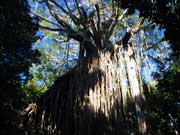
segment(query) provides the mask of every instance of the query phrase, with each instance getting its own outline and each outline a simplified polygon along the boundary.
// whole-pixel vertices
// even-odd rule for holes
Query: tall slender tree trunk
[[[142,82],[140,75],[140,69],[139,65],[140,61],[133,56],[132,48],[127,48],[125,49],[120,47],[113,55],[108,51],[99,51],[98,57],[93,57],[83,61],[78,66],[68,73],[57,80],[52,88],[43,96],[41,101],[37,105],[37,110],[32,112],[30,108],[26,113],[26,116],[29,122],[24,122],[28,124],[24,126],[30,129],[28,134],[41,134],[52,135],[56,134],[65,135],[127,135],[133,133],[142,135],[146,133],[146,123],[142,108],[143,96]]]

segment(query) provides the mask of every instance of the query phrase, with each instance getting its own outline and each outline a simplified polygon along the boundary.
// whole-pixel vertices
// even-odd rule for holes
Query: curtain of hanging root
[[[130,48],[126,49],[120,48],[113,56],[108,52],[101,52],[99,58],[91,60],[68,74],[60,78],[48,92],[44,96],[40,103],[38,104],[36,112],[33,116],[30,111],[28,114],[30,123],[34,120],[34,124],[29,125],[31,129],[30,134],[42,134],[51,135],[55,134],[70,135],[110,135],[124,135],[129,134],[132,132],[138,132],[145,135],[146,129],[146,124],[142,108],[143,90],[140,69],[140,63],[141,59],[138,52],[133,57],[135,49]],[[34,118],[29,118],[31,114]]]

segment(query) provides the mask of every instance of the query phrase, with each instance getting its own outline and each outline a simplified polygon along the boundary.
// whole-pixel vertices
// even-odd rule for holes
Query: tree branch
[[[72,11],[66,11],[66,9],[65,9],[59,4],[55,1],[54,0],[50,0],[52,3],[62,10],[65,14],[69,16],[76,25],[78,21],[78,18],[74,15],[70,12]]]
[[[162,42],[165,41],[165,38],[162,38],[161,40],[153,44],[150,44],[152,45],[144,50],[147,51],[154,48],[154,47],[158,47],[156,48],[160,49],[157,45]]]
[[[127,10],[126,8],[120,17],[119,15],[119,6],[116,12],[116,16],[115,20],[111,22],[109,29],[109,32],[108,37],[109,39],[112,34],[114,29],[118,22],[119,21],[121,20],[126,13],[127,11]]]
[[[95,5],[95,6],[97,14],[97,20],[98,18],[97,23],[97,39],[96,39],[99,45],[99,47],[102,47],[101,40],[101,32],[100,25],[100,21],[101,17],[100,19],[100,13],[98,4]]]
[[[61,19],[60,19],[56,13],[54,11],[50,5],[48,1],[49,0],[45,0],[47,6],[49,11],[50,11],[51,14],[62,27],[67,27],[68,28],[69,27],[67,23],[66,23]]]
[[[40,28],[52,31],[61,31],[63,29],[57,28],[53,28],[45,26],[38,24],[38,25]]]
[[[31,14],[42,20],[43,20],[49,23],[57,26],[57,27],[61,27],[59,25],[53,22],[48,20],[43,17],[32,12],[29,13]]]

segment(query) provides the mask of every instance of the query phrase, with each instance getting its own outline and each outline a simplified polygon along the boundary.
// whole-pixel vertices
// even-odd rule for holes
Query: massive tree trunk
[[[88,58],[88,60],[83,60],[74,69],[58,79],[50,90],[46,92],[37,105],[32,108],[36,109],[29,108],[25,114],[24,121],[27,133],[31,134],[62,135],[127,135],[132,133],[137,134],[146,134],[146,126],[145,119],[142,108],[143,96],[143,91],[140,73],[140,61],[132,48],[124,48],[120,46],[113,54],[108,51],[98,51],[98,56]]]
[[[143,96],[143,89],[140,70],[141,68],[141,58],[140,48],[136,49],[135,41],[132,39],[134,34],[138,33],[141,30],[139,26],[143,24],[143,19],[140,19],[133,28],[127,30],[123,39],[116,43],[117,48],[113,47],[111,38],[115,38],[114,29],[123,17],[127,10],[120,12],[120,9],[114,1],[109,5],[108,3],[89,1],[89,10],[82,6],[82,4],[76,0],[74,1],[75,9],[71,10],[66,0],[64,0],[67,8],[64,8],[62,3],[58,4],[55,0],[45,0],[45,1],[50,13],[58,23],[58,31],[64,32],[68,38],[74,39],[80,43],[79,63],[74,69],[58,79],[54,84],[51,89],[46,92],[37,105],[33,105],[33,107],[29,107],[24,115],[24,126],[28,134],[33,135],[33,134],[37,135],[41,134],[46,135],[127,135],[132,133],[137,134],[146,134],[146,123],[142,108]],[[57,6],[64,14],[60,14],[56,11]],[[74,26],[73,27],[69,22],[73,22]],[[126,23],[124,27],[127,28]]]

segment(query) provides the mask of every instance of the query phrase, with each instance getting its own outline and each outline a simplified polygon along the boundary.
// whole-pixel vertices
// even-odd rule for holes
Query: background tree
[[[180,106],[179,105],[180,92],[179,87],[179,62],[173,64],[163,72],[163,76],[161,72],[161,77],[157,78],[155,79],[157,79],[154,84],[150,83],[151,89],[151,90],[147,96],[147,116],[148,120],[150,123],[149,132],[153,134],[159,133],[160,134],[171,134],[178,135],[179,133],[180,116],[179,115]]]
[[[38,52],[31,49],[32,43],[36,41],[37,37],[35,36],[38,28],[35,22],[38,20],[33,20],[28,14],[29,8],[27,2],[22,0],[18,1],[13,1],[7,0],[0,2],[0,58],[0,69],[1,73],[0,80],[1,84],[0,85],[0,96],[1,94],[0,103],[0,134],[2,135],[17,134],[21,134],[17,124],[17,118],[23,105],[25,101],[23,100],[25,96],[22,91],[20,87],[20,83],[27,80],[29,78],[28,73],[29,67],[33,61],[37,61]]]

